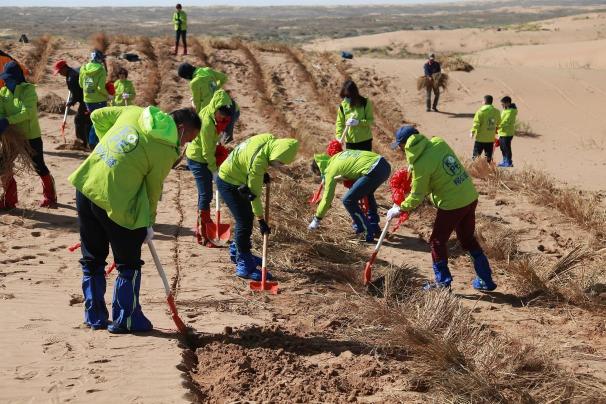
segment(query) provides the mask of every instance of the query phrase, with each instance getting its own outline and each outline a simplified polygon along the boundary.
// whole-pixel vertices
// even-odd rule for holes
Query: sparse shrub
[[[110,44],[110,42],[108,36],[103,32],[99,32],[94,34],[91,36],[91,46],[95,49],[99,50],[105,54]]]
[[[521,137],[526,137],[535,138],[541,136],[536,133],[533,130],[529,123],[522,121],[516,121],[515,128],[515,135]]]
[[[519,252],[519,233],[507,226],[496,223],[489,223],[483,222],[476,228],[476,234],[484,251],[490,259],[503,260],[510,262]]]
[[[30,156],[33,151],[28,141],[23,133],[15,125],[9,125],[0,138],[0,183],[4,183],[4,180],[19,171],[34,172],[33,163]]]
[[[474,67],[468,62],[458,55],[446,55],[437,58],[443,68],[452,71],[459,71],[470,72],[474,70]]]
[[[50,92],[38,100],[38,106],[39,110],[50,113],[57,114],[61,114],[65,112],[65,100],[64,100],[56,94],[52,92]]]

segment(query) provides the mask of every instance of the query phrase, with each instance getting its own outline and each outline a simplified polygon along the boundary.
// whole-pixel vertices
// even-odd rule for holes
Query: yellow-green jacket
[[[504,109],[501,113],[501,120],[498,132],[499,137],[514,137],[516,130],[516,122],[518,110],[515,104],[512,104],[510,108]]]
[[[185,11],[181,10],[182,11],[175,11],[173,14],[172,19],[174,26],[174,30],[177,31],[177,30],[186,31],[187,29],[187,15]]]
[[[491,105],[483,105],[475,114],[473,123],[472,132],[477,142],[490,143],[494,141],[501,119],[500,111]]]
[[[232,101],[228,94],[223,90],[217,90],[214,94],[210,102],[199,114],[202,122],[202,127],[200,133],[188,146],[186,154],[187,158],[194,161],[208,165],[208,169],[212,172],[216,172],[217,168],[215,155],[216,147],[220,137],[216,130],[215,112],[222,106],[230,106]]]
[[[346,134],[346,142],[351,143],[358,143],[372,139],[372,126],[374,122],[373,108],[372,103],[369,99],[365,99],[365,104],[358,106],[352,108],[349,102],[345,100],[342,101],[337,112],[336,127],[335,131],[337,140],[341,137],[346,126],[346,121],[352,117],[360,121],[356,127],[351,127]]]
[[[107,102],[109,95],[105,87],[106,83],[106,72],[104,66],[100,63],[95,61],[91,61],[80,68],[79,79],[79,86],[83,89],[84,103],[92,103]]]
[[[478,198],[478,194],[470,177],[452,149],[442,138],[434,137],[430,140],[421,134],[414,134],[406,141],[405,150],[406,156],[412,172],[412,191],[399,207],[404,211],[410,211],[414,209],[429,195],[432,202],[437,208],[444,210],[453,210],[467,206]]]
[[[224,73],[214,70],[208,67],[204,67],[200,68],[196,68],[194,72],[192,80],[190,82],[190,88],[192,92],[192,98],[197,113],[199,113],[203,108],[207,106],[216,90],[221,89],[223,85],[227,82],[228,78]]]
[[[95,204],[106,211],[110,219],[119,225],[130,230],[154,225],[158,202],[161,196],[163,183],[179,155],[178,151],[179,139],[176,125],[171,117],[154,106],[143,108],[135,106],[125,107],[105,107],[94,111],[90,116],[100,141],[92,153],[68,179],[71,184]]]
[[[221,165],[219,169],[219,177],[228,183],[236,186],[247,185],[255,198],[251,203],[254,214],[258,217],[264,217],[262,199],[262,195],[263,177],[267,170],[270,161],[279,161],[284,164],[288,164],[294,161],[299,145],[298,141],[290,138],[278,139],[271,134],[266,133],[254,136],[241,143],[230,153],[228,157]]]
[[[324,190],[322,198],[317,208],[315,216],[321,219],[325,216],[330,207],[335,195],[335,190],[337,182],[335,178],[340,177],[345,180],[356,180],[367,174],[372,170],[382,157],[378,154],[370,151],[352,150],[346,150],[331,157],[325,167],[316,159],[324,180]]]
[[[128,80],[119,80],[114,81],[115,95],[112,104],[114,106],[118,106],[135,105],[136,92],[132,81]],[[125,100],[121,97],[125,93],[129,94],[129,99]]]
[[[17,126],[28,140],[36,139],[42,136],[38,118],[37,102],[38,100],[35,87],[36,86],[30,83],[24,82],[17,85],[13,94],[6,86],[0,89],[0,117],[4,117],[8,119],[9,124]]]

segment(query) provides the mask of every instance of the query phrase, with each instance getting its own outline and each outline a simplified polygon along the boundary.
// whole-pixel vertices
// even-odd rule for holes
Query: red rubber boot
[[[57,202],[57,198],[55,188],[54,179],[51,174],[44,175],[46,176],[41,176],[43,191],[43,199],[40,203],[39,207],[52,207],[56,206]]]
[[[0,198],[0,209],[5,210],[14,209],[18,201],[18,197],[17,184],[14,178],[12,176],[2,183],[4,190],[4,194]]]

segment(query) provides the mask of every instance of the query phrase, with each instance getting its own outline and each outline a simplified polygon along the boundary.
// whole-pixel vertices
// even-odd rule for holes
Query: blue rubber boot
[[[481,249],[477,251],[471,251],[470,254],[474,267],[477,277],[473,280],[472,285],[476,290],[485,291],[492,291],[496,289],[497,285],[493,282],[491,274],[491,269],[488,260],[486,256]]]
[[[106,280],[103,266],[94,270],[86,266],[83,266],[82,288],[84,299],[84,322],[93,329],[106,329],[108,325],[109,314],[105,303],[104,296],[106,289]]]
[[[441,261],[433,263],[433,268],[435,279],[434,283],[427,283],[423,289],[426,290],[445,288],[449,289],[452,281],[452,276],[449,270],[447,261]]]
[[[236,264],[237,256],[237,248],[235,242],[232,242],[229,247],[229,252],[232,263]],[[262,264],[262,258],[255,255],[253,255],[257,267],[260,267]]]
[[[243,278],[252,280],[257,281],[261,281],[261,270],[257,267],[261,264],[258,264],[258,257],[255,257],[251,252],[238,254],[236,262],[236,276]],[[267,280],[271,280],[272,278],[271,274],[268,271],[267,276]]]
[[[139,297],[141,277],[141,271],[132,269],[121,269],[114,286],[114,295],[112,303],[112,314],[113,322],[108,328],[109,333],[122,333],[143,332],[152,330],[153,326],[143,313],[139,301]]]

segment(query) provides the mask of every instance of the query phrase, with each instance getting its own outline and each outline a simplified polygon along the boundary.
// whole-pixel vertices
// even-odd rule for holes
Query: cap
[[[91,52],[91,60],[100,62],[104,60],[105,58],[105,56],[102,51],[96,49]]]
[[[435,55],[434,53],[430,53],[428,56],[429,59],[435,59]]]
[[[56,61],[53,67],[54,73],[55,75],[59,73],[61,69],[68,66],[66,62],[63,60],[60,60]]]
[[[393,150],[397,149],[401,145],[406,143],[409,138],[414,134],[419,134],[418,130],[414,127],[410,125],[406,125],[399,128],[395,133],[395,142],[391,143],[390,146]]]
[[[4,69],[2,73],[0,75],[0,80],[5,80],[13,78],[18,78],[23,77],[23,73],[20,66],[19,65],[16,61],[12,60],[4,65]]]

